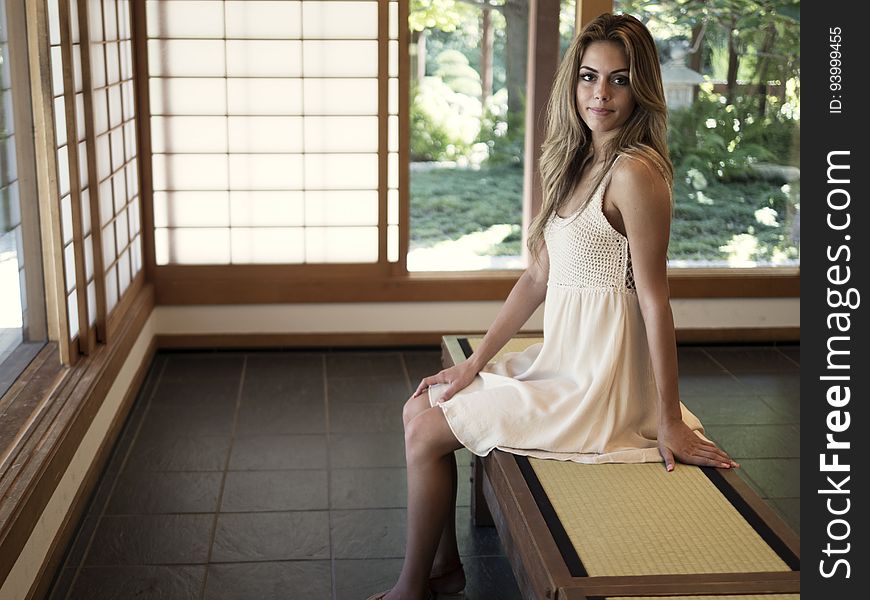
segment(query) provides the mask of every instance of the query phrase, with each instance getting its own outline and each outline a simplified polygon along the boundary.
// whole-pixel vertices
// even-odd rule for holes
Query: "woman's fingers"
[[[434,383],[436,382],[434,380],[437,375],[435,376],[431,376],[423,378],[417,388],[414,394],[415,397],[419,395]]]
[[[703,466],[718,467],[722,467],[726,465],[720,461],[709,458],[698,456],[694,456],[689,462],[696,465]]]
[[[708,447],[704,446],[697,451],[704,452],[708,454],[713,455],[714,458],[718,458],[723,461],[730,461],[729,455],[717,447]]]
[[[735,462],[723,451],[716,446],[711,447],[707,445],[700,445],[688,450],[685,460],[693,464],[702,464],[705,466],[711,466],[728,468],[740,466]],[[704,463],[697,463],[694,459],[702,460]]]
[[[421,394],[432,385],[442,383],[452,383],[445,370],[434,375],[423,378],[414,394],[416,396]]]
[[[719,454],[714,453],[703,450],[699,450],[694,453],[694,456],[712,461],[714,463],[714,466],[731,466],[731,461],[727,457],[723,457]]]
[[[736,462],[732,460],[732,458],[723,450],[717,447],[716,448],[717,457],[721,458],[722,462],[726,463],[730,466],[738,466]]]

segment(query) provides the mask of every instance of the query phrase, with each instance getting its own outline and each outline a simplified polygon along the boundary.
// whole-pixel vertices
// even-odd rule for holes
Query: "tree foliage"
[[[455,31],[473,12],[474,8],[460,1],[454,0],[411,0],[409,16],[409,26],[412,31],[422,31],[426,29],[435,29],[447,32]]]

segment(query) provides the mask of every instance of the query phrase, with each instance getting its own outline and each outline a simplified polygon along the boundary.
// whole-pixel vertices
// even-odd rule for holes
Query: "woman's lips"
[[[613,112],[615,112],[609,109],[590,107],[587,109],[592,113],[599,116],[604,116],[609,114]]]

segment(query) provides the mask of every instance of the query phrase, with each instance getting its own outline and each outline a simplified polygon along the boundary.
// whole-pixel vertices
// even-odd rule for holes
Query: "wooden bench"
[[[474,525],[495,525],[522,594],[528,600],[607,600],[690,597],[694,600],[799,600],[799,538],[734,471],[681,465],[668,474],[658,462],[639,465],[588,465],[523,457],[496,450],[485,457],[474,457],[471,506]],[[480,341],[479,337],[445,336],[442,341],[442,361],[445,368],[464,361]],[[505,348],[514,351],[538,342],[541,338],[516,338]]]

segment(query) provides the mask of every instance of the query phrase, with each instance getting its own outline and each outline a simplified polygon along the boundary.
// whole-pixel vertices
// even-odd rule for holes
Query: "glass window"
[[[524,0],[498,0],[488,4],[412,2],[409,16],[411,61],[410,77],[410,238],[407,262],[409,271],[430,271],[522,268],[522,203],[524,168],[524,133],[528,35],[528,3]]]
[[[645,23],[653,34],[660,53],[665,91],[670,112],[669,147],[675,169],[674,194],[674,217],[669,252],[670,266],[706,267],[798,266],[800,253],[800,114],[799,3],[744,0],[717,5],[679,2],[652,3],[642,0],[619,0],[614,3],[614,11],[630,13]]]
[[[29,102],[21,102],[20,88],[13,89],[11,60],[27,60],[21,48],[9,39],[9,32],[6,2],[0,2],[0,396],[4,393],[45,343],[45,318],[41,294],[41,271],[39,251],[25,255],[25,248],[38,248],[38,227],[36,211],[21,210],[30,207],[22,199],[31,193],[20,180],[19,173],[26,168],[33,169],[32,156],[25,148],[31,148],[30,142],[16,135],[16,131],[26,131],[26,127],[16,127],[16,117],[30,119],[29,111],[26,115],[17,112],[29,110]]]

